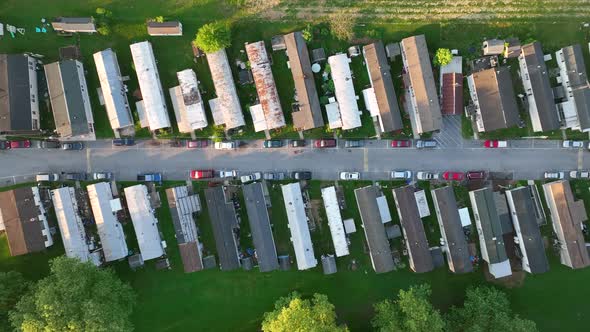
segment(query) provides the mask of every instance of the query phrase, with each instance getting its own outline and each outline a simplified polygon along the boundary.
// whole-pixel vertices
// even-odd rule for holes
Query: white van
[[[42,173],[36,176],[36,180],[37,182],[48,181],[57,181],[59,180],[59,176],[58,174],[54,174]]]

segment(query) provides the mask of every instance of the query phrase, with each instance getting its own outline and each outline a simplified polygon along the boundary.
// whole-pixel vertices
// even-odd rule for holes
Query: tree
[[[3,330],[3,327],[8,331],[8,326],[3,326],[7,322],[7,313],[12,310],[21,297],[26,291],[29,286],[29,282],[23,278],[23,277],[19,272],[13,271],[7,272],[0,272],[0,330]]]
[[[112,12],[111,11],[106,9],[102,7],[97,7],[95,11],[97,15],[102,16],[108,18],[110,18],[112,16]]]
[[[157,16],[153,19],[155,22],[162,23],[164,22],[164,17],[162,16]]]
[[[308,43],[312,41],[313,37],[313,27],[309,24],[307,24],[306,29],[305,27],[302,31],[302,36],[305,41],[308,42]]]
[[[110,35],[111,31],[108,25],[104,24],[100,24],[98,28],[97,27],[97,31],[100,35],[104,36],[106,36]]]
[[[434,308],[429,301],[431,293],[430,287],[426,284],[418,286],[412,286],[408,291],[400,290],[397,301],[385,300],[374,305],[375,315],[372,321],[372,326],[377,330],[382,332],[397,331],[420,332],[431,332],[444,331],[445,323],[439,311]]]
[[[350,11],[345,11],[341,10],[328,16],[328,24],[333,36],[338,39],[344,41],[351,41],[355,36],[354,30],[355,22],[355,13]]]
[[[231,44],[231,30],[229,24],[221,21],[218,21],[204,25],[198,30],[195,41],[196,46],[202,50],[206,53],[213,53],[225,48],[229,47]]]
[[[20,300],[16,305],[15,309],[9,313],[11,323],[16,330],[29,331],[131,331],[133,327],[129,318],[135,302],[135,295],[130,286],[119,280],[111,269],[99,269],[90,263],[83,263],[76,259],[61,256],[50,261],[50,275],[38,281]]]
[[[453,57],[453,56],[450,50],[446,48],[438,48],[435,54],[434,60],[434,64],[438,66],[444,66],[448,64],[452,61]]]
[[[532,321],[521,318],[513,314],[510,307],[510,303],[505,293],[492,287],[481,286],[474,288],[469,288],[462,308],[452,308],[448,316],[450,330],[455,331],[489,331],[493,330],[498,331],[512,331],[523,332],[536,331],[536,324]]]
[[[312,299],[302,299],[298,293],[294,292],[287,297],[283,297],[276,301],[274,310],[270,312],[265,313],[262,324],[262,330],[266,332],[298,331],[305,332],[309,331],[332,332],[347,331],[347,328],[336,324],[336,315],[334,305],[330,303],[326,295],[318,294],[314,294]]]

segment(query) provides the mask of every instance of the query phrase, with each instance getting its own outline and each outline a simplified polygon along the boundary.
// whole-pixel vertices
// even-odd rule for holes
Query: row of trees
[[[397,331],[420,332],[463,331],[467,332],[496,331],[531,332],[537,330],[534,322],[520,317],[512,312],[509,301],[505,293],[492,287],[482,286],[467,289],[466,298],[462,307],[453,307],[447,314],[443,314],[430,303],[431,289],[427,284],[411,287],[407,290],[400,290],[397,299],[393,300],[386,299],[374,305],[375,314],[371,322],[373,329],[380,332],[390,332]],[[261,329],[266,332],[309,331],[325,331],[329,332],[348,331],[347,326],[338,324],[334,305],[329,302],[327,296],[315,293],[311,299],[303,299],[300,294],[294,292],[288,296],[279,299],[276,303],[273,311],[265,313],[262,324]]]
[[[36,283],[28,283],[21,274],[13,271],[0,273],[0,322],[9,321],[13,328],[18,331],[131,331],[133,327],[130,318],[135,302],[135,293],[129,285],[121,281],[111,269],[98,269],[90,263],[82,263],[78,260],[62,256],[50,261],[50,274]],[[4,327],[0,323],[0,331]]]

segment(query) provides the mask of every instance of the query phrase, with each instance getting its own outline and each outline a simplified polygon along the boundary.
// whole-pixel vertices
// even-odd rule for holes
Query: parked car
[[[346,140],[345,143],[345,148],[356,148],[363,147],[364,145],[364,141],[362,140]]]
[[[135,142],[133,138],[117,138],[119,139],[114,139],[112,140],[112,144],[115,146],[131,146],[135,145]]]
[[[304,140],[291,140],[291,147],[305,147],[306,145],[306,141]]]
[[[85,173],[74,172],[70,172],[68,173],[62,173],[65,180],[72,181],[83,181],[87,180],[87,174]]]
[[[137,177],[137,181],[156,182],[161,183],[163,178],[161,173],[157,172],[153,173],[148,173],[138,174]]]
[[[237,177],[237,171],[235,170],[223,170],[219,172],[219,177],[222,178],[233,178]]]
[[[188,148],[204,148],[208,146],[208,140],[188,140],[186,146]]]
[[[319,139],[314,142],[314,146],[317,148],[332,148],[337,146],[337,142],[336,139]]]
[[[241,176],[240,179],[243,184],[259,180],[262,178],[262,174],[260,172],[256,172],[251,174]]]
[[[214,170],[191,170],[190,173],[190,178],[193,179],[202,179],[213,178],[214,176]]]
[[[485,172],[483,171],[469,171],[468,173],[467,171],[466,177],[470,180],[480,180],[485,178]]]
[[[547,179],[563,179],[565,175],[564,172],[560,171],[549,171],[544,173],[544,178]]]
[[[360,172],[353,172],[343,171],[345,172],[340,172],[339,176],[340,180],[360,180],[361,174],[360,176]]]
[[[9,141],[1,140],[0,141],[0,150],[6,150],[12,148],[10,147],[10,143]]]
[[[279,148],[283,146],[283,140],[271,139],[269,140],[265,140],[263,144],[264,148]]]
[[[20,148],[29,148],[31,147],[31,143],[30,140],[19,140],[17,141],[10,141],[10,147],[11,149]]]
[[[48,149],[52,149],[59,148],[61,147],[61,143],[59,141],[55,140],[43,140],[45,141],[41,141],[40,144],[41,148]]]
[[[439,174],[437,173],[422,171],[420,171],[416,173],[416,176],[418,180],[435,180],[439,178]]]
[[[36,180],[37,182],[48,181],[48,182],[57,181],[59,180],[59,174],[51,173],[52,174],[46,173],[43,173],[36,175]]]
[[[507,141],[495,140],[486,140],[484,143],[484,147],[487,148],[504,148],[508,147],[508,143]]]
[[[432,140],[418,140],[416,143],[416,148],[420,149],[429,148],[436,148],[438,144],[437,143],[436,141]]]
[[[236,143],[233,141],[223,141],[221,142],[215,142],[214,147],[219,150],[226,150],[235,149],[236,147]]]
[[[391,178],[394,179],[411,179],[412,177],[412,172],[408,170],[403,170],[401,171],[392,171],[391,174]]]
[[[276,180],[278,181],[283,180],[287,177],[286,176],[284,172],[265,172],[267,173],[263,173],[263,179],[271,181]]]
[[[442,176],[444,180],[457,181],[462,181],[464,178],[465,174],[463,172],[459,172],[445,171]]]
[[[295,171],[297,172],[292,172],[291,176],[293,179],[300,180],[311,180],[312,176],[312,173],[308,171]]]
[[[93,172],[92,178],[95,180],[109,180],[113,179],[113,174],[110,172],[95,172],[94,174]]]
[[[565,140],[564,142],[563,140],[562,147],[565,148],[583,148],[584,146],[584,142],[582,141]]]
[[[84,149],[84,144],[81,142],[63,142],[61,148],[62,146],[62,150],[80,150]]]
[[[586,170],[582,170],[584,171],[571,171],[569,174],[570,178],[575,179],[586,179],[590,178],[590,171]]]
[[[392,140],[391,143],[391,147],[394,148],[398,148],[411,147],[411,140]]]

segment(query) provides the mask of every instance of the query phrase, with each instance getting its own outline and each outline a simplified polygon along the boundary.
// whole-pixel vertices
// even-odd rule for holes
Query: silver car
[[[545,172],[544,174],[544,178],[547,179],[564,179],[565,175],[564,172],[560,171],[552,171],[550,172]]]
[[[391,178],[394,179],[411,179],[412,177],[412,172],[408,170],[404,170],[402,171],[392,171],[391,174]]]

